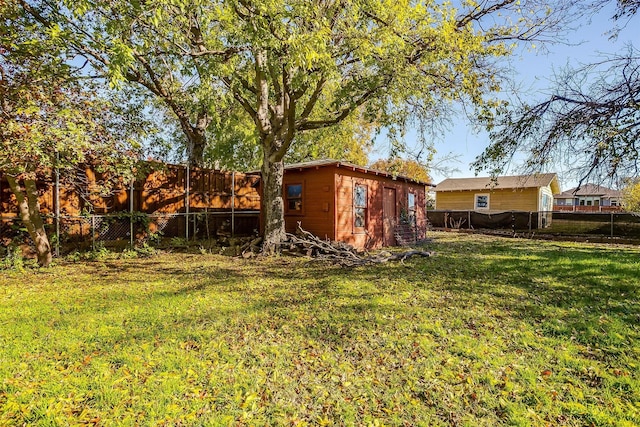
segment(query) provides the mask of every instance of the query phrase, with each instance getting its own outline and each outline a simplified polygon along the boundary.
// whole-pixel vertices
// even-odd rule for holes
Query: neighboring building
[[[620,191],[593,184],[586,184],[580,187],[571,189],[561,193],[554,195],[554,210],[559,211],[590,211],[594,212],[607,211],[622,211],[621,202],[622,195]]]
[[[98,214],[106,214],[133,211],[151,214],[167,214],[205,211],[231,211],[232,207],[238,211],[258,211],[260,204],[259,194],[255,188],[257,177],[236,172],[229,172],[199,168],[187,168],[183,166],[148,162],[149,171],[142,177],[138,178],[133,184],[116,187],[107,195],[100,195],[98,183],[105,178],[88,166],[82,172],[81,185],[61,184],[59,188],[59,204],[58,209],[61,215],[79,216],[87,212]],[[56,200],[55,179],[41,179],[38,184],[41,213],[51,216],[56,210]],[[0,215],[17,215],[17,204],[6,179],[0,171]]]
[[[553,206],[553,194],[560,191],[557,175],[553,173],[521,176],[510,176],[498,177],[495,181],[488,177],[447,179],[437,184],[436,189],[436,210],[470,210],[489,213],[493,212],[514,211],[542,212],[551,211]],[[545,222],[545,217],[541,214],[540,219],[541,227]]]
[[[112,224],[114,229],[118,228],[117,215],[133,211],[154,215],[148,228],[152,232],[161,232],[167,237],[185,236],[187,226],[191,229],[188,235],[215,235],[222,233],[252,234],[259,226],[260,197],[256,188],[257,177],[240,173],[147,162],[149,171],[132,184],[116,187],[107,195],[100,195],[98,183],[104,178],[90,167],[77,172],[83,185],[73,185],[62,183],[58,186],[53,178],[41,179],[38,183],[40,211],[54,221],[57,212],[64,223],[62,234],[75,239],[89,236],[90,227],[98,228],[101,236],[111,235],[108,224]],[[5,177],[0,171],[0,230],[4,220],[8,223],[17,217],[17,203]],[[102,219],[94,221],[85,216],[87,212],[100,215],[116,214],[100,226]],[[196,226],[197,213],[207,213],[205,223],[204,215]],[[127,228],[117,236],[121,237],[130,230]]]
[[[299,222],[302,228],[321,238],[342,241],[361,248],[376,248],[395,245],[398,229],[408,224],[415,228],[426,228],[425,205],[426,190],[431,184],[420,182],[412,179],[335,160],[319,160],[285,166],[284,176],[285,220],[287,232],[295,233]]]

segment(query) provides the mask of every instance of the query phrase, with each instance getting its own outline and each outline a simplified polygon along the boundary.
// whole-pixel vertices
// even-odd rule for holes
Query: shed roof
[[[576,196],[589,196],[612,197],[621,197],[621,192],[617,190],[612,189],[595,184],[588,184],[590,183],[571,189],[556,195],[553,197],[560,198],[572,198]]]
[[[536,188],[550,186],[553,192],[559,192],[560,188],[558,182],[556,173],[544,173],[544,174],[510,176],[497,177],[494,181],[491,177],[463,178],[449,178],[436,185],[436,192],[453,191],[478,190],[509,189]]]
[[[413,179],[409,177],[401,175],[395,175],[388,172],[370,168],[356,165],[349,162],[341,161],[333,159],[323,159],[317,160],[286,165],[285,166],[285,170],[296,170],[310,169],[331,166],[339,168],[344,168],[363,173],[372,174],[379,176],[386,177],[395,180],[400,180],[421,185],[434,187],[435,185],[431,183],[428,183]]]

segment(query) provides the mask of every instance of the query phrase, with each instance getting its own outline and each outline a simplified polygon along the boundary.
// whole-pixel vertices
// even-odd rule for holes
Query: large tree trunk
[[[205,163],[204,158],[204,152],[206,144],[206,139],[205,130],[196,128],[189,136],[188,159],[189,165],[197,167],[203,167]]]
[[[187,139],[187,154],[188,158],[187,160],[190,166],[199,167],[204,167],[204,152],[206,145],[206,127],[192,126],[188,120],[188,118],[182,117],[178,117],[182,129]]]
[[[33,179],[24,179],[18,180],[15,176],[7,175],[8,182],[18,202],[19,215],[35,245],[38,263],[41,266],[48,266],[52,260],[52,254],[50,244],[44,228],[44,224],[40,212],[40,208],[35,180]],[[21,180],[25,185],[19,184]]]
[[[261,203],[264,221],[264,233],[263,252],[266,254],[273,254],[280,249],[280,244],[286,240],[285,224],[284,219],[284,204],[282,186],[283,186],[284,166],[283,160],[273,161],[267,152],[264,157],[262,168],[262,192]]]

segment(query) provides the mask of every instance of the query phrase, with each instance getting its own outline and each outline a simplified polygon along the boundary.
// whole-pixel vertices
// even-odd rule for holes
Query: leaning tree
[[[457,8],[449,3],[409,0],[270,0],[251,2],[246,0],[190,1],[173,0],[118,2],[103,0],[81,0],[72,3],[52,0],[21,0],[25,10],[89,60],[95,70],[108,72],[113,82],[132,81],[148,89],[174,113],[191,144],[191,157],[196,163],[205,146],[207,126],[221,114],[217,106],[235,103],[249,118],[259,139],[262,161],[261,167],[266,251],[274,250],[285,238],[282,186],[285,157],[297,135],[338,125],[357,110],[374,117],[382,124],[402,122],[407,111],[406,105],[421,105],[434,110],[455,100],[467,99],[484,112],[494,106],[484,95],[500,89],[500,77],[495,64],[496,59],[509,54],[514,41],[538,38],[556,22],[548,6],[535,0],[465,1]]]
[[[524,172],[531,173],[544,169],[548,165],[562,165],[579,178],[579,185],[591,178],[616,180],[639,176],[640,166],[640,52],[630,44],[626,51],[605,56],[598,62],[568,69],[556,76],[550,96],[535,103],[516,103],[487,121],[491,143],[474,164],[476,171],[489,170],[494,176],[504,171],[514,157],[520,154],[525,156]],[[630,25],[640,5],[638,0],[617,1],[618,8],[613,18],[615,22],[626,21],[626,25]],[[585,3],[593,6],[598,10],[611,1],[599,0]]]
[[[8,0],[0,4],[0,97],[0,171],[7,180],[17,202],[19,216],[34,244],[39,265],[46,266],[52,261],[51,247],[40,210],[37,180],[44,176],[51,176],[54,169],[62,173],[62,178],[75,176],[78,166],[92,163],[102,171],[120,175],[125,171],[132,171],[131,165],[135,160],[131,150],[135,146],[127,138],[129,125],[118,121],[123,108],[111,106],[104,96],[96,96],[97,89],[86,82],[77,68],[70,64],[73,54],[61,49],[52,41],[50,32],[37,31],[15,0]]]

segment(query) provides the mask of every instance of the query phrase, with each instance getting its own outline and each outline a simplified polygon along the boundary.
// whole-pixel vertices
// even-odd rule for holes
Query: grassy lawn
[[[200,254],[163,254],[147,259],[111,259],[80,263],[63,263],[41,271],[0,271],[0,425],[260,425],[625,426],[640,425],[640,249],[494,238],[453,234],[436,234],[429,248],[438,252],[435,257],[351,270],[288,257],[259,261]]]

